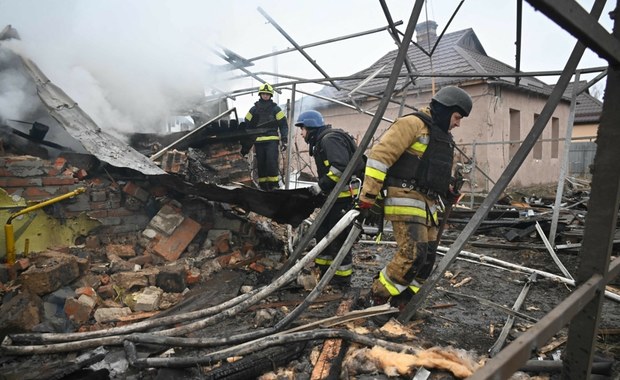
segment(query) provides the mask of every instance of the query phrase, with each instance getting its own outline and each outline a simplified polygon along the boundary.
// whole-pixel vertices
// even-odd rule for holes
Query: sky
[[[258,87],[262,83],[251,77],[230,80],[243,75],[241,71],[223,72],[217,68],[227,63],[218,55],[225,48],[247,59],[294,47],[268,19],[273,20],[297,45],[304,45],[383,27],[388,25],[379,0],[264,0],[0,0],[0,30],[10,24],[17,30],[22,40],[2,44],[31,58],[55,84],[59,86],[85,110],[102,129],[125,132],[162,131],[164,118],[188,96],[200,96],[214,87],[225,92]],[[465,0],[449,27],[447,33],[472,27],[488,55],[515,67],[516,1]],[[561,71],[577,40],[524,1],[521,71]],[[366,68],[397,46],[386,31],[305,49],[307,53],[329,76],[346,76]],[[301,54],[295,51],[255,61],[248,69],[252,72],[268,72],[300,78],[318,78],[323,75]],[[427,0],[418,21],[432,20],[438,23],[438,33],[443,29],[461,0]],[[15,92],[6,89],[17,84],[0,74],[0,119],[20,119],[21,108],[15,106]],[[410,18],[414,0],[386,0],[392,19],[404,23],[398,28],[403,34]],[[235,107],[242,118],[257,98],[256,92],[229,100],[229,107]],[[578,68],[606,66],[606,62],[588,49]],[[609,1],[599,21],[610,32],[613,23],[608,14],[614,3]],[[314,92],[319,89],[315,84],[298,85],[299,90]],[[291,91],[284,90],[276,100],[284,104],[291,96]],[[289,81],[267,75],[258,75],[270,83]],[[594,1],[578,1],[588,12]],[[581,79],[589,79],[597,74],[582,75]],[[545,82],[550,83],[556,78],[542,77]],[[602,92],[604,81],[596,86]]]

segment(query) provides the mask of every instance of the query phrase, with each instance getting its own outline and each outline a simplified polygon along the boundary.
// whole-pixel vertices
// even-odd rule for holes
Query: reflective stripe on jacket
[[[279,141],[280,137],[285,140],[288,136],[288,125],[285,113],[281,108],[270,99],[266,101],[262,99],[254,103],[254,105],[245,116],[246,123],[252,128],[260,127],[272,121],[276,121],[266,127],[270,128],[261,136],[258,136],[255,140],[257,143],[269,141]]]
[[[340,180],[343,173],[350,161],[357,147],[352,137],[343,130],[326,127],[319,132],[314,146],[313,153],[317,169],[318,183],[322,190],[326,193],[330,192]],[[338,198],[351,198],[356,196],[359,192],[359,184],[355,182],[338,194]],[[354,174],[360,175],[363,169],[363,165],[360,161],[358,169]]]

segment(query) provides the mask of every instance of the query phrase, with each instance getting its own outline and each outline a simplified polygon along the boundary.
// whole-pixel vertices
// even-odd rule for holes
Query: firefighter
[[[455,203],[459,196],[458,191],[451,188],[454,143],[450,130],[460,126],[461,119],[468,116],[472,108],[472,98],[463,90],[453,85],[440,89],[433,97],[429,106],[417,112],[398,119],[391,125],[382,138],[369,152],[365,172],[364,184],[356,207],[360,210],[359,220],[363,220],[383,189],[387,189],[384,210],[386,220],[391,222],[398,248],[393,257],[375,278],[366,306],[388,303],[402,309],[419,290],[432,271],[436,256],[438,225],[437,210],[441,197],[444,202]],[[390,317],[375,318],[382,324]]]
[[[295,125],[301,128],[301,135],[309,146],[309,154],[314,157],[317,170],[318,183],[312,186],[309,190],[315,195],[325,198],[341,179],[342,175],[356,150],[357,146],[352,136],[341,129],[337,129],[325,124],[323,117],[319,111],[310,110],[301,113]],[[324,221],[317,229],[315,237],[318,242],[327,235],[347,211],[353,207],[354,201],[359,193],[364,165],[361,160],[352,175],[359,179],[353,179],[349,185],[339,195]],[[348,227],[318,255],[314,262],[323,275],[333,261],[350,231],[351,227]],[[352,255],[349,251],[336,271],[330,284],[342,287],[349,285],[353,270],[352,263]]]
[[[256,138],[254,142],[256,157],[259,187],[264,190],[269,191],[278,188],[280,180],[279,171],[279,151],[285,152],[287,148],[288,125],[285,113],[272,99],[274,92],[273,87],[267,83],[263,83],[259,88],[258,93],[260,98],[249,111],[245,117],[245,123],[251,128],[266,128],[266,132]]]

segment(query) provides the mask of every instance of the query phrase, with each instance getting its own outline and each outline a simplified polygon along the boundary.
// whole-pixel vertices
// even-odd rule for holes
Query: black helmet
[[[462,115],[462,116],[467,117],[471,111],[472,107],[472,100],[469,94],[460,88],[455,86],[450,86],[440,89],[431,99],[447,107],[457,107]]]

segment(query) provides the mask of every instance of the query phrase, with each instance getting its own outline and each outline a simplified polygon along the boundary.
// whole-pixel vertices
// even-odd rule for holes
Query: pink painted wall
[[[510,161],[510,109],[520,111],[520,140],[524,139],[534,125],[534,115],[540,113],[547,101],[547,97],[524,90],[516,90],[477,82],[463,87],[472,97],[474,106],[471,114],[461,122],[461,127],[454,130],[453,134],[458,147],[468,156],[475,159],[476,164],[487,176],[478,171],[472,171],[470,178],[476,192],[486,192],[492,188],[492,181],[497,181]],[[552,141],[542,141],[542,154],[540,159],[535,159],[531,151],[510,183],[509,187],[518,187],[556,183],[559,173],[564,151],[563,141],[565,137],[570,104],[563,100],[553,113],[557,128],[556,134],[560,138],[555,147],[558,157],[552,157]],[[360,141],[371,124],[372,116],[361,113],[356,110],[335,104],[327,109],[319,109],[328,124],[347,131]],[[420,108],[429,104],[429,93],[409,94],[405,104]],[[307,145],[297,132],[294,140],[302,153],[301,160],[314,167],[314,163],[307,155]],[[386,119],[394,120],[399,114],[400,104],[390,103],[384,115]],[[373,137],[373,141],[377,140],[390,125],[389,121],[382,121]],[[365,111],[374,112],[380,101],[376,100],[359,105]],[[551,119],[540,137],[547,140],[552,138]],[[411,108],[405,108],[403,114],[412,112]],[[465,161],[458,153],[457,159]],[[293,168],[300,167],[294,163]]]

